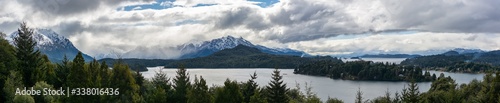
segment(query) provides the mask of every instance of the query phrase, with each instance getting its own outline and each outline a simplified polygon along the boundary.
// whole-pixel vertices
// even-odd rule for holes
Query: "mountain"
[[[37,44],[34,48],[40,50],[42,53],[47,55],[52,62],[59,62],[63,60],[64,56],[65,55],[66,55],[68,59],[72,60],[77,54],[80,51],[73,45],[71,41],[55,32],[49,29],[34,29],[33,39],[37,42]],[[18,31],[16,31],[8,35],[7,39],[13,46],[14,42],[13,39],[18,35]],[[86,54],[83,54],[84,60],[89,61],[93,59],[92,57]]]
[[[486,52],[480,49],[468,49],[460,48],[456,48],[451,50],[452,51],[454,51],[458,53],[459,54],[474,53],[481,53]]]
[[[164,66],[170,68],[174,68],[180,65],[183,65],[188,68],[276,68],[274,67],[281,68],[294,68],[302,63],[306,63],[315,61],[320,60],[339,60],[329,56],[319,57],[305,57],[290,55],[278,55],[266,53],[258,48],[244,45],[239,45],[233,48],[224,49],[207,56],[189,59],[177,60],[169,63]]]
[[[372,54],[366,54],[362,56],[359,57],[364,58],[412,58],[422,56],[420,55],[401,54],[374,54],[376,55]]]
[[[241,37],[240,38],[236,38],[232,36],[228,36],[220,38],[214,39],[210,41],[206,41],[199,43],[194,43],[186,44],[178,46],[178,47],[182,54],[181,59],[191,58],[202,57],[207,56],[213,53],[224,49],[233,48],[237,46],[238,45],[244,45],[249,47],[256,48],[261,51],[265,53],[272,54],[281,55],[285,55],[306,56],[310,56],[310,55],[304,52],[296,50],[285,48],[270,48],[260,45],[255,45]]]
[[[168,59],[122,59],[122,61],[130,66],[134,70],[147,70],[146,67],[164,66],[168,68],[176,68],[181,65],[187,68],[276,68],[294,68],[300,64],[313,62],[323,60],[339,61],[341,60],[328,56],[302,57],[298,56],[286,55],[277,55],[265,53],[257,48],[244,45],[238,45],[233,48],[225,49],[215,52],[207,56],[187,59],[178,60]],[[108,65],[112,65],[116,59],[106,58],[98,61],[107,61]]]
[[[401,62],[402,65],[415,65],[425,67],[444,67],[464,62],[471,63],[490,64],[496,66],[500,66],[500,50],[490,51],[486,52],[481,50],[469,50],[459,49],[455,49],[444,53],[435,55],[422,56],[413,58],[407,59]]]

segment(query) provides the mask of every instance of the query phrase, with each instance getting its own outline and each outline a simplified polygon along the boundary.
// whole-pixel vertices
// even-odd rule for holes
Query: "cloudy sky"
[[[0,31],[10,33],[16,30],[20,22],[26,21],[30,27],[52,29],[70,39],[78,49],[86,53],[92,55],[111,53],[124,53],[138,47],[145,48],[166,48],[159,51],[168,51],[166,55],[158,58],[174,58],[178,52],[166,49],[170,47],[190,42],[203,41],[230,35],[238,37],[240,36],[256,44],[272,47],[284,47],[301,50],[313,54],[329,55],[336,54],[395,53],[425,53],[456,48],[462,48],[492,50],[500,49],[500,0],[494,0],[156,0],[17,0],[0,0]]]

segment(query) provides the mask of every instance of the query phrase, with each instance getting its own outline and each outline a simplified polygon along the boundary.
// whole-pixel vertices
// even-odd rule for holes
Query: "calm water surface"
[[[374,81],[356,81],[346,80],[332,79],[325,77],[312,76],[293,74],[293,69],[280,69],[281,73],[283,74],[284,80],[288,87],[295,88],[297,82],[303,90],[306,82],[312,87],[312,91],[315,93],[324,101],[329,97],[333,97],[338,98],[342,100],[347,103],[354,102],[355,98],[355,94],[359,87],[362,92],[365,99],[372,99],[384,95],[386,91],[390,91],[393,97],[395,92],[400,92],[408,82],[396,82]],[[255,72],[257,73],[258,77],[256,81],[260,86],[264,86],[268,84],[271,79],[271,74],[274,69],[266,68],[244,69],[209,69],[200,68],[196,69],[188,69],[192,81],[195,75],[202,76],[206,79],[209,86],[216,85],[223,85],[223,82],[228,78],[242,82],[247,81],[252,73]],[[439,76],[440,73],[443,73],[447,76],[451,76],[459,84],[463,83],[467,83],[474,79],[482,80],[484,74],[474,74],[452,73],[443,72],[435,71],[431,71],[431,73],[435,73]],[[145,78],[150,78],[154,76],[155,72],[160,70],[161,67],[150,67],[147,72],[142,72]],[[422,82],[418,84],[420,92],[426,92],[430,87],[431,82]],[[171,78],[176,75],[176,69],[163,69],[162,72],[165,72]]]

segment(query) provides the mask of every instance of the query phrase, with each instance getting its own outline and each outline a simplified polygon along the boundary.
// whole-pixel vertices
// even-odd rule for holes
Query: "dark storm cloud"
[[[480,33],[499,33],[500,31],[498,28],[500,25],[500,0],[468,0],[462,1],[434,0],[414,0],[408,1],[392,0],[390,1],[382,1],[385,7],[390,14],[392,21],[396,21],[395,27],[404,28],[416,28],[433,31],[446,32],[457,32]]]
[[[255,30],[263,30],[267,28],[268,28],[269,24],[265,23],[265,21],[263,15],[256,14],[260,11],[258,11],[254,8],[248,7],[242,6],[244,7],[239,7],[233,8],[230,10],[223,12],[221,17],[217,18],[218,19],[215,24],[215,29],[227,29],[243,25],[247,28]]]
[[[92,11],[95,11],[99,9],[99,7],[106,7],[110,6],[113,7],[122,3],[127,2],[142,2],[140,1],[148,2],[155,1],[153,0],[20,0],[19,3],[24,4],[28,6],[31,6],[34,10],[52,15],[68,15],[84,13]]]
[[[70,22],[65,22],[61,23],[56,27],[54,28],[57,28],[57,32],[58,31],[60,35],[62,35],[66,37],[70,37],[70,36],[82,33],[85,29],[83,26],[83,24],[79,21],[74,21]]]

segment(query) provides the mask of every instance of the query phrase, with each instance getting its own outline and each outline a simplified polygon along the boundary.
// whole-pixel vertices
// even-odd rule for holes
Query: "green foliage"
[[[356,96],[355,103],[362,103],[363,101],[363,97],[362,96],[363,92],[361,91],[359,87],[358,86],[358,91],[356,92]]]
[[[360,61],[344,62],[337,60],[325,60],[321,61],[318,61],[304,64],[297,67],[294,71],[294,73],[299,74],[312,75],[321,76],[325,76],[329,77],[333,79],[359,80],[365,80],[388,81],[407,81],[411,80],[422,81],[431,81],[434,79],[430,75],[426,75],[422,74],[422,69],[418,67],[412,66],[400,66],[395,64],[383,63],[374,63],[370,61]]]
[[[432,82],[431,87],[429,91],[450,91],[455,90],[455,88],[457,85],[454,80],[450,77],[444,77],[444,75],[441,75],[436,81]]]
[[[306,99],[305,97],[306,102],[304,103],[321,103],[320,97],[319,99],[316,94],[312,92],[312,87],[306,83],[305,85],[306,93]]]
[[[244,99],[244,103],[249,103],[252,96],[255,94],[258,87],[257,83],[253,80],[257,79],[257,75],[255,71],[253,74],[254,75],[250,75],[251,79],[248,80],[244,85],[243,95]]]
[[[266,88],[268,93],[267,101],[271,103],[285,103],[289,102],[289,98],[286,96],[286,92],[289,90],[286,85],[286,83],[283,83],[282,79],[283,79],[282,75],[281,75],[279,70],[277,68],[273,71],[272,78],[272,79]]]
[[[66,85],[67,87],[74,88],[90,88],[91,84],[91,75],[88,69],[89,68],[85,66],[85,61],[83,57],[81,52],[79,52],[73,60],[73,62],[69,71],[69,74],[67,78]],[[68,100],[75,102],[80,102],[89,101],[85,98],[88,98],[88,96],[70,96],[70,98]]]
[[[232,81],[228,79],[226,79],[226,81],[224,83],[224,87],[220,90],[216,92],[216,94],[215,103],[239,103],[243,102],[243,97],[238,84],[236,81]]]
[[[326,102],[327,103],[345,103],[341,100],[336,98],[331,98],[329,97]]]
[[[180,68],[178,68],[176,77],[173,79],[173,83],[176,84],[172,87],[174,87],[174,93],[172,98],[172,102],[177,103],[186,103],[187,101],[187,93],[190,88],[191,88],[191,84],[189,79],[189,75],[186,70],[183,66],[180,66]]]
[[[0,91],[0,95],[5,95],[2,89],[1,88],[4,88],[5,81],[8,77],[9,74],[11,70],[16,70],[17,64],[17,59],[15,55],[15,49],[11,44],[10,46],[9,42],[2,37],[0,37]],[[5,96],[0,96],[0,102],[5,102],[6,98],[3,97]],[[4,35],[4,33],[0,32],[0,34]]]
[[[413,81],[412,81],[408,84],[408,88],[404,88],[402,94],[402,101],[406,103],[417,103],[419,99],[419,94],[420,94],[418,89],[419,89],[417,84]]]
[[[192,89],[189,90],[187,98],[189,98],[188,99],[187,103],[210,103],[212,101],[212,97],[211,96],[208,92],[208,87],[205,80],[201,75],[199,80],[195,75],[194,86],[193,84]]]
[[[10,71],[9,75],[6,80],[3,89],[4,95],[5,93],[6,102],[12,102],[15,97],[15,94],[16,88],[22,88],[24,87],[23,83],[23,79],[21,74],[20,74],[16,71]]]
[[[139,94],[139,87],[136,83],[134,78],[128,66],[123,64],[118,61],[118,63],[115,63],[112,70],[111,83],[113,85],[109,85],[114,88],[119,88],[120,95],[118,96],[112,96],[111,100],[109,101],[124,102],[133,102],[135,103],[140,101],[141,100]]]
[[[303,57],[297,56],[277,55],[267,54],[262,52],[255,48],[240,45],[234,48],[222,50],[211,55],[204,57],[194,58],[190,59],[176,60],[150,59],[124,59],[125,63],[131,66],[137,66],[137,68],[142,68],[139,70],[148,70],[144,67],[150,67],[154,66],[163,65],[168,68],[176,68],[180,64],[184,64],[188,68],[271,68],[275,67],[288,68],[293,68],[305,62],[311,62],[319,60],[333,60],[334,58],[328,56],[322,57]],[[100,61],[114,61],[114,59],[103,59]]]
[[[36,81],[40,81],[38,80],[44,78],[37,78],[33,76],[42,70],[38,69],[42,68],[43,63],[41,53],[39,50],[35,50],[36,41],[33,38],[33,29],[27,27],[27,23],[23,22],[18,30],[18,36],[14,38],[14,42],[16,49],[16,56],[19,61],[18,66],[20,73],[23,75],[24,81],[23,81],[26,87],[31,86],[33,86]]]
[[[265,92],[264,91],[263,89],[257,89],[254,94],[254,95],[251,96],[250,99],[249,103],[268,103],[266,99],[266,95],[261,92]]]
[[[35,103],[35,100],[33,99],[34,98],[28,95],[17,95],[13,98],[13,102],[11,103]]]
[[[35,101],[38,103],[57,103],[61,102],[58,100],[60,100],[58,95],[35,95],[37,96],[33,96]],[[38,82],[32,87],[36,90],[44,91],[44,89],[48,89],[55,90],[52,85],[48,84],[44,81],[40,81],[42,82]]]

